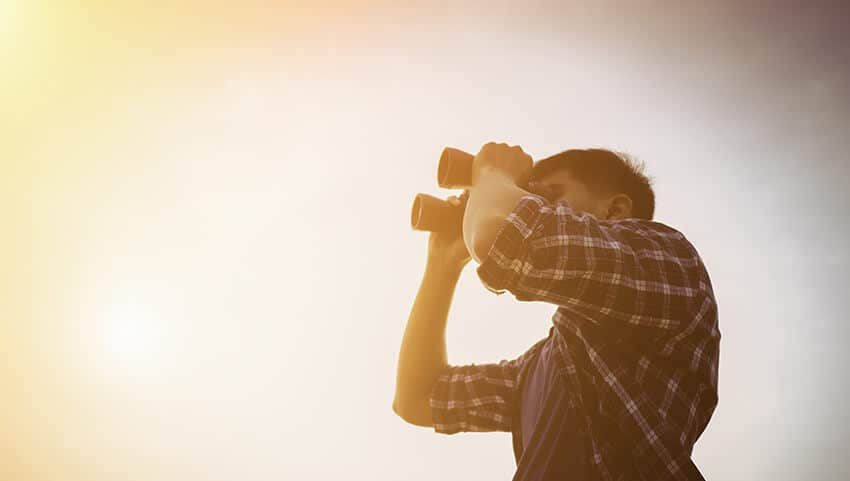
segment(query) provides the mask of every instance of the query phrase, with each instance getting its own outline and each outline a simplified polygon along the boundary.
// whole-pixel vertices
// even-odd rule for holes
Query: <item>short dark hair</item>
[[[551,172],[563,170],[569,171],[575,179],[581,182],[594,192],[615,193],[623,193],[629,196],[632,201],[632,216],[649,220],[653,218],[655,206],[655,197],[651,184],[653,180],[643,173],[644,165],[627,154],[599,148],[592,149],[570,149],[540,160],[533,165],[531,180],[539,180]]]

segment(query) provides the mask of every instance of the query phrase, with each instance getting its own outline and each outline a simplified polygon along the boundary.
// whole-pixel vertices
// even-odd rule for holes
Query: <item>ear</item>
[[[625,194],[617,194],[608,201],[606,217],[607,220],[620,220],[628,218],[632,216],[632,200]]]

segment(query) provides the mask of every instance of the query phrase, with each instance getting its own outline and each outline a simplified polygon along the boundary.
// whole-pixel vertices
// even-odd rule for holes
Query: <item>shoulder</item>
[[[614,237],[637,249],[653,249],[667,255],[671,255],[683,259],[690,259],[695,262],[700,261],[700,255],[695,247],[683,232],[667,224],[657,221],[635,218],[619,220],[607,220],[599,221]]]

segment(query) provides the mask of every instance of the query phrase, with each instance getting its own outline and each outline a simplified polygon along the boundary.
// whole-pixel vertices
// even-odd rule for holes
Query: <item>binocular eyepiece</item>
[[[411,225],[414,230],[427,231],[461,231],[462,223],[465,206],[465,202],[459,206],[454,206],[445,200],[426,194],[418,193],[414,200],[411,213]],[[437,174],[438,185],[443,188],[454,189],[471,187],[472,177],[472,167],[474,156],[458,149],[446,147],[441,154]],[[463,202],[468,195],[466,191],[460,196]]]

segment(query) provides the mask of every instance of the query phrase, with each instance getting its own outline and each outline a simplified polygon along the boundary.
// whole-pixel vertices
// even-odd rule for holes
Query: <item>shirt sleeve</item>
[[[628,327],[646,326],[668,331],[677,327],[686,317],[690,299],[697,295],[699,287],[687,273],[698,261],[698,255],[681,233],[661,223],[635,218],[612,221],[599,221],[592,214],[574,212],[567,202],[550,203],[542,198],[530,194],[522,197],[500,226],[493,244],[476,272],[487,289],[499,294],[509,291],[520,301],[541,301],[568,308],[594,322],[606,322]]]
[[[505,360],[498,363],[475,365],[448,366],[438,377],[432,388],[429,400],[435,432],[451,435],[458,432],[511,431],[518,375],[523,356],[509,361]]]

